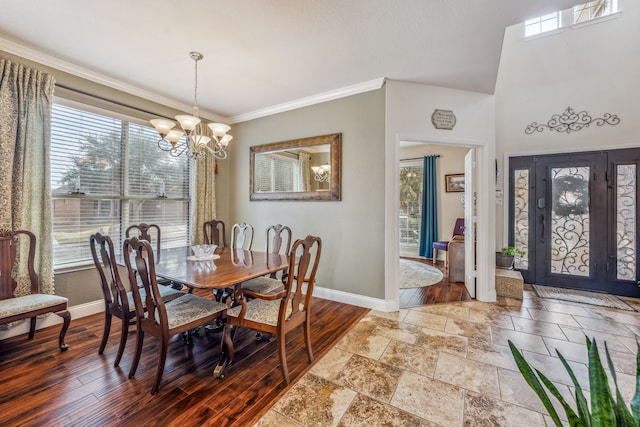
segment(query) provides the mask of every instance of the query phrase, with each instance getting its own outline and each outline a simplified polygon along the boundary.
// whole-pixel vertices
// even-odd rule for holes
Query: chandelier
[[[195,133],[196,127],[200,124],[201,120],[198,115],[197,93],[198,75],[197,69],[198,61],[203,60],[203,54],[193,51],[188,54],[195,64],[195,77],[194,96],[193,115],[179,115],[175,117],[182,129],[173,129],[177,125],[174,121],[160,118],[149,120],[161,137],[157,143],[159,148],[164,151],[168,151],[172,156],[177,157],[184,154],[188,157],[198,160],[204,158],[207,152],[211,153],[216,159],[223,159],[227,158],[226,148],[233,137],[226,133],[231,129],[228,125],[221,123],[211,123],[207,125],[212,133],[214,143],[210,147],[211,137]]]
[[[324,165],[316,166],[312,166],[311,169],[313,170],[314,174],[314,180],[318,181],[319,182],[328,182],[330,179],[330,165],[328,164],[322,164]]]

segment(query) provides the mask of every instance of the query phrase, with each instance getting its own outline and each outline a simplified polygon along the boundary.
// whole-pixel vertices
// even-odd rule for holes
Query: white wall
[[[407,147],[400,147],[399,155],[401,160],[405,159],[422,157],[426,155],[435,154],[440,155],[437,161],[437,190],[438,240],[448,240],[451,236],[455,223],[456,219],[464,217],[464,206],[461,202],[461,198],[464,193],[456,192],[451,192],[447,193],[445,190],[445,175],[450,174],[457,174],[464,173],[464,161],[465,155],[470,148],[462,147],[432,144],[420,144]],[[444,253],[438,253],[438,259],[444,260]],[[417,249],[409,254],[413,255],[417,255]],[[401,248],[401,256],[405,253]]]
[[[526,40],[522,39],[523,29],[521,24],[506,29],[496,88],[496,153],[502,173],[497,187],[507,189],[507,156],[597,150],[640,146],[640,85],[638,81],[640,74],[640,2],[622,0],[623,12],[615,18],[605,18],[597,23],[571,28]],[[528,136],[524,131],[531,122],[545,123],[555,114],[560,114],[570,105],[576,112],[585,111],[595,118],[601,117],[606,113],[616,114],[620,119],[620,125],[591,126],[569,134],[546,130]],[[496,222],[497,234],[496,239],[499,246],[506,244],[507,197],[503,208],[497,211]]]
[[[495,211],[494,130],[494,97],[489,95],[391,80],[387,81],[385,145],[385,174],[385,203],[386,209],[385,224],[385,238],[387,250],[385,254],[386,300],[397,300],[398,254],[398,220],[399,198],[398,194],[399,180],[399,141],[403,140],[468,147],[473,147],[477,150],[478,178],[475,186],[477,195],[477,298],[484,301],[495,301],[495,258],[494,215]],[[435,129],[431,122],[431,116],[435,109],[452,110],[458,120],[453,130]]]

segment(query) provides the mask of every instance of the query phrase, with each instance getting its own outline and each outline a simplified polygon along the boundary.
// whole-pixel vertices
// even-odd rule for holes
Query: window
[[[580,5],[574,6],[573,10],[574,14],[574,22],[575,24],[595,19],[604,16],[612,14],[618,11],[618,7],[617,0],[598,0],[592,1]]]
[[[400,244],[404,246],[418,247],[419,243],[421,216],[423,176],[423,167],[422,162],[401,162],[400,167],[400,214],[399,218],[400,230]]]
[[[255,192],[285,192],[302,191],[302,185],[300,161],[298,160],[298,156],[292,155],[286,152],[269,153],[256,155],[255,158]]]
[[[116,251],[120,251],[126,228],[130,225],[144,222],[158,224],[162,231],[162,248],[169,248],[189,245],[189,192],[190,164],[188,159],[183,157],[175,158],[156,147],[157,134],[152,128],[139,124],[132,118],[115,118],[115,114],[56,101],[52,108],[51,158],[51,178],[53,213],[54,265],[56,269],[91,263],[89,236],[97,231],[112,237]]]
[[[561,20],[561,12],[558,11],[542,16],[531,19],[525,21],[525,37],[528,37],[555,30],[561,28],[562,23]]]

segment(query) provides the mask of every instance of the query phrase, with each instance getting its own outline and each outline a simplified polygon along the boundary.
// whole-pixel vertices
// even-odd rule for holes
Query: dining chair
[[[286,357],[286,334],[297,327],[303,327],[305,342],[309,363],[313,362],[310,323],[312,297],[316,276],[321,254],[322,243],[319,237],[309,235],[304,239],[298,239],[293,245],[289,254],[289,263],[287,279],[284,287],[281,291],[271,294],[263,294],[241,288],[236,291],[234,301],[228,300],[227,321],[224,328],[225,342],[231,341],[231,332],[234,327],[246,327],[261,332],[273,334],[276,336],[278,353],[281,370],[285,382],[288,386],[290,380]],[[233,362],[233,346],[229,345],[229,363]]]
[[[35,269],[36,239],[35,234],[27,230],[13,230],[0,228],[0,326],[28,319],[30,320],[28,339],[34,339],[37,323],[37,317],[50,313],[54,313],[64,321],[59,334],[58,343],[60,351],[66,351],[68,347],[64,340],[71,321],[71,316],[68,310],[68,298],[58,295],[41,293],[39,276]],[[15,292],[19,282],[28,284],[27,295],[16,296]]]
[[[226,231],[225,222],[214,219],[209,221],[204,222],[203,227],[203,231],[205,243],[209,245],[214,244],[220,247],[227,247],[226,236]]]
[[[242,222],[244,223],[237,223],[232,226],[231,235],[231,248],[236,249],[251,250],[254,236],[254,229],[252,225]]]
[[[120,344],[114,362],[114,368],[119,365],[127,341],[129,326],[135,323],[135,307],[132,293],[125,288],[120,278],[114,246],[111,237],[96,233],[90,236],[90,244],[93,260],[100,279],[100,284],[104,298],[105,310],[104,330],[98,353],[103,354],[109,337],[113,316],[121,320]],[[167,286],[160,286],[159,290],[162,297],[165,301],[181,297],[184,293]]]
[[[437,259],[437,252],[438,250],[446,252],[445,256],[444,267],[447,268],[448,262],[448,249],[450,241],[437,241],[433,243],[433,263],[435,266]],[[451,240],[459,240],[464,238],[464,218],[457,218],[454,227]]]
[[[131,225],[126,229],[125,234],[126,238],[132,237],[133,231],[138,231],[136,236],[140,239],[146,240],[153,244],[155,241],[155,259],[157,263],[161,262],[161,231],[159,226],[155,224],[140,223]],[[157,280],[159,285],[166,286],[170,286],[179,291],[183,287],[181,283],[175,283],[171,280],[158,277]]]
[[[227,306],[222,303],[187,293],[180,297],[169,301],[163,299],[155,276],[155,264],[152,246],[148,241],[134,237],[125,240],[123,247],[123,254],[134,254],[136,265],[132,265],[131,256],[124,256],[130,282],[132,286],[136,317],[137,330],[136,339],[136,350],[128,378],[134,378],[141,356],[145,333],[149,333],[160,341],[160,348],[155,380],[150,393],[154,394],[159,388],[165,365],[169,342],[172,336],[185,333],[190,337],[191,330],[225,317]],[[137,286],[136,272],[142,283],[144,293]],[[186,340],[191,343],[190,339]]]
[[[266,231],[266,253],[275,254],[281,254],[279,253],[289,254],[291,246],[292,232],[290,227],[279,224],[269,226]],[[287,269],[281,270],[281,278],[277,277],[278,272],[274,272],[267,276],[263,276],[252,279],[242,283],[242,287],[259,293],[266,294],[274,292],[283,288],[286,281],[286,273]],[[284,253],[282,250],[284,247]]]

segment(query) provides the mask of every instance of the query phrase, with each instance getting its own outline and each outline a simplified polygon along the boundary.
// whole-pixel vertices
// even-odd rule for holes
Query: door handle
[[[543,243],[544,243],[545,229],[546,223],[545,216],[543,215],[541,215],[541,231],[540,242]]]

